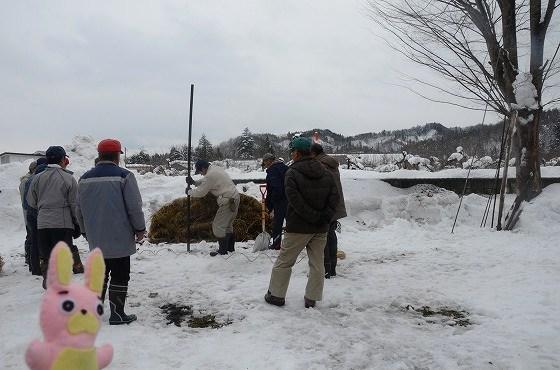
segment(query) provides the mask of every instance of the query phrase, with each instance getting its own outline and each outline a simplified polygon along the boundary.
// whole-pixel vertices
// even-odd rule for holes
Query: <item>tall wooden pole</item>
[[[510,125],[508,133],[508,136],[506,136],[506,148],[504,164],[504,168],[501,187],[499,204],[497,225],[496,230],[501,231],[502,229],[502,218],[504,206],[505,196],[506,190],[507,192],[508,171],[509,164],[512,144],[515,126],[518,116],[517,111],[513,111],[510,117]]]
[[[192,153],[191,149],[192,145],[192,124],[193,102],[194,88],[194,84],[191,84],[190,93],[190,100],[189,119],[188,142],[188,177],[190,180],[191,174],[191,167]],[[187,251],[190,252],[191,230],[191,196],[187,194],[187,235],[188,239],[187,240]],[[189,183],[186,189],[190,190],[191,185]]]

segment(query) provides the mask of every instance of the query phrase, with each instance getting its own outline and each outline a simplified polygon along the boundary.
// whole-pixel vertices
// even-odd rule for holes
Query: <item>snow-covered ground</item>
[[[457,194],[429,186],[396,189],[363,171],[341,171],[349,217],[343,220],[338,244],[348,258],[339,262],[338,276],[325,282],[324,300],[314,309],[303,309],[303,297],[307,268],[305,253],[295,266],[285,308],[268,306],[263,300],[276,252],[251,253],[251,243],[238,243],[236,254],[226,257],[209,258],[210,243],[192,244],[192,253],[186,253],[186,245],[142,245],[133,259],[129,311],[139,315],[139,321],[126,327],[103,326],[96,343],[111,342],[116,349],[111,369],[514,369],[557,369],[560,362],[560,324],[557,318],[560,305],[560,249],[560,185],[549,186],[532,204],[526,206],[518,229],[513,232],[499,232],[478,228],[487,199],[473,194],[465,197],[454,235],[450,233],[458,202]],[[24,228],[17,190],[18,180],[27,167],[25,163],[0,165],[0,254],[7,260],[0,281],[0,369],[25,369],[23,355],[29,341],[42,336],[38,324],[38,308],[42,292],[39,279],[30,275],[23,263]],[[142,193],[147,217],[167,202],[184,194],[184,178],[149,174],[137,176]],[[213,314],[219,322],[232,324],[217,329],[169,326],[160,307],[168,303],[190,305],[196,314]],[[77,176],[84,172],[93,161],[96,150],[81,138],[76,144],[70,160]],[[436,310],[443,307],[466,312],[470,325],[464,327],[443,316],[424,317],[414,310],[425,306]],[[238,187],[257,197],[258,186],[249,184]],[[87,248],[84,240],[77,242],[85,258]]]

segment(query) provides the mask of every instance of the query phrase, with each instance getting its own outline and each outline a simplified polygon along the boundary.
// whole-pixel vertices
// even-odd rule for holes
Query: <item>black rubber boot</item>
[[[210,256],[212,256],[213,257],[218,255],[218,254],[222,255],[226,255],[228,253],[227,238],[221,238],[223,239],[218,239],[218,247],[219,247],[217,251],[214,251],[210,252]]]
[[[314,308],[316,304],[316,301],[314,300],[309,299],[305,297],[304,298],[304,304],[305,308]]]
[[[325,279],[330,279],[331,275],[330,273],[331,271],[331,266],[330,262],[325,261],[324,263],[325,271]]]
[[[128,287],[119,285],[110,285],[109,290],[109,302],[111,313],[109,321],[109,325],[116,325],[129,324],[137,319],[136,315],[127,315],[124,311]]]
[[[228,252],[234,252],[235,250],[235,234],[231,233],[227,233],[226,235],[227,249]]]
[[[73,273],[76,274],[80,274],[84,273],[84,267],[81,261],[79,251],[76,245],[72,245],[70,248],[72,253],[73,261]]]

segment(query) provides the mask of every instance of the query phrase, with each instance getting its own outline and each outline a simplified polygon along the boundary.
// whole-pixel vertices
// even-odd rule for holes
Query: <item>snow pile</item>
[[[395,188],[381,181],[371,181],[343,179],[343,184],[347,209],[349,215],[352,220],[368,229],[377,229],[399,221],[404,221],[410,225],[420,225],[447,228],[457,209],[458,194],[430,185],[419,185],[406,189]],[[475,225],[482,216],[485,204],[485,198],[475,195],[471,195],[464,198],[464,205],[459,221],[464,224]]]
[[[430,171],[432,170],[431,163],[430,159],[424,158],[416,155],[408,154],[405,160],[415,169],[417,169],[423,171]]]
[[[525,109],[534,110],[538,109],[538,104],[536,99],[538,96],[536,88],[532,82],[532,73],[524,73],[522,72],[517,75],[516,79],[513,84],[514,91],[517,104],[512,104],[513,109]]]
[[[492,157],[488,156],[483,156],[485,157],[477,158],[477,157],[466,160],[462,165],[464,169],[473,168],[486,168],[490,167],[493,163]]]
[[[528,204],[524,204],[522,214],[517,229],[530,233],[537,233],[543,235],[548,234],[548,231],[558,229],[560,224],[560,184],[553,184],[543,189],[542,193]]]
[[[448,162],[455,161],[459,162],[462,161],[465,156],[465,155],[463,152],[463,147],[460,146],[456,148],[456,152],[450,155],[448,159]]]

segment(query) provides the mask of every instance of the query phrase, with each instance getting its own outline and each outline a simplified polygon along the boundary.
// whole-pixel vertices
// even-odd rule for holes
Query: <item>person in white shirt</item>
[[[201,198],[210,193],[217,197],[218,210],[212,224],[212,231],[218,241],[218,250],[210,253],[211,256],[224,255],[235,250],[235,236],[233,232],[233,223],[237,215],[240,201],[240,196],[233,182],[225,170],[220,167],[210,165],[210,163],[204,160],[198,160],[195,165],[195,174],[201,174],[205,177],[199,181],[195,181],[188,176],[186,180],[190,185],[196,185],[196,188],[188,190],[187,194],[193,197]]]

